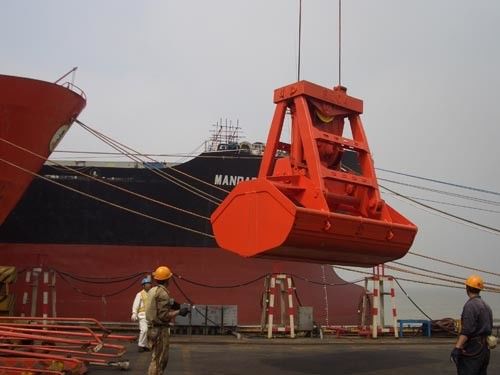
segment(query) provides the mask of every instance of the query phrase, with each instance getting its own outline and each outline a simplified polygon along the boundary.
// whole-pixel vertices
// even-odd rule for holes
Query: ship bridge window
[[[261,155],[264,151],[265,147],[264,143],[260,142],[254,142],[251,147],[252,149],[252,153],[257,155]]]
[[[217,151],[221,151],[228,150],[228,144],[222,143],[217,146]]]
[[[242,142],[239,144],[239,148],[240,150],[249,152],[251,150],[251,146],[253,146],[248,142]]]

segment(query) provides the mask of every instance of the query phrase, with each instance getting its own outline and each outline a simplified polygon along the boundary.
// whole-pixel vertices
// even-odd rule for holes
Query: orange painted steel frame
[[[18,367],[23,368],[28,371],[32,368],[40,368],[43,361],[56,361],[63,365],[64,367],[63,373],[74,374],[83,374],[87,373],[87,367],[82,361],[73,358],[69,358],[65,356],[48,354],[43,353],[29,352],[5,349],[0,349],[0,364],[11,363],[16,366],[8,366],[11,367]]]
[[[64,373],[60,371],[47,370],[43,370],[35,368],[29,367],[21,367],[3,366],[0,361],[0,375],[15,375],[19,374],[23,375],[30,374],[49,374],[64,375]],[[17,358],[9,361],[15,364],[20,364]],[[28,365],[23,361],[22,366]]]
[[[31,317],[0,317],[0,348],[0,374],[12,374],[21,372],[28,373],[33,368],[46,368],[46,370],[35,371],[32,373],[62,373],[62,372],[47,370],[54,361],[64,367],[64,373],[82,374],[87,372],[86,365],[117,366],[123,369],[128,368],[128,360],[120,361],[121,356],[127,351],[123,345],[109,343],[108,340],[119,340],[134,341],[136,337],[128,335],[114,335],[97,320],[86,318],[53,318]],[[90,327],[96,327],[105,333],[96,333]],[[48,324],[50,321],[58,324]],[[25,339],[29,343],[22,343]]]
[[[250,181],[241,182],[226,198],[211,217],[214,233],[219,246],[243,256],[261,256],[300,261],[362,266],[372,266],[402,257],[410,248],[417,231],[417,227],[383,201],[381,197],[372,159],[360,117],[363,110],[363,102],[346,94],[346,88],[337,87],[332,90],[303,80],[294,84],[275,90],[273,101],[277,104],[260,169],[258,179]],[[284,145],[280,140],[287,109],[292,114],[291,145]],[[344,154],[349,152],[355,155],[360,171],[345,170],[341,162]],[[352,139],[343,136],[346,119],[350,126]],[[286,157],[276,157],[284,152],[290,152]]]

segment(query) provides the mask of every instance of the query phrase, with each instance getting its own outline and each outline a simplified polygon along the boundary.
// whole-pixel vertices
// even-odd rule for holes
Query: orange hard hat
[[[173,275],[171,271],[168,267],[164,266],[160,266],[153,272],[153,276],[155,280],[165,280],[169,279]]]
[[[471,275],[466,279],[465,284],[466,285],[473,288],[481,290],[485,289],[484,288],[484,282],[482,278],[480,276],[476,275]]]

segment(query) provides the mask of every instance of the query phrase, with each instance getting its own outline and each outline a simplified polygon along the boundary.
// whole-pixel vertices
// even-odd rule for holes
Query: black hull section
[[[134,214],[95,200],[39,178],[38,177],[29,188],[19,204],[0,228],[0,242],[17,243],[98,244],[121,245],[215,247],[215,239]],[[184,182],[200,190],[209,192],[212,201],[223,199],[226,193],[208,186],[170,169],[162,169],[158,171],[167,175],[169,179],[175,178],[181,181],[176,184],[144,168],[94,167],[77,168],[84,173],[99,177],[108,182],[118,186],[185,210],[193,212],[208,218],[217,205],[179,186]],[[203,233],[212,234],[210,221],[193,216],[137,197],[102,184],[87,177],[79,176],[60,167],[45,165],[40,173],[61,184],[120,206]],[[220,186],[228,191],[234,187],[230,183],[243,178],[252,178],[257,174],[261,158],[247,154],[229,154],[226,158],[218,157],[201,156],[183,164],[176,165],[175,169],[212,184],[216,182],[229,184]]]

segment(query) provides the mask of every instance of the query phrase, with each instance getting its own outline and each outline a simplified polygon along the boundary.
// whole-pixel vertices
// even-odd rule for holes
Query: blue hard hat
[[[147,276],[143,278],[141,282],[142,286],[143,285],[147,283],[152,283],[151,278],[150,276]]]

